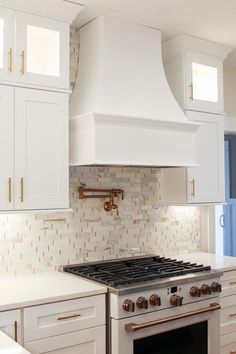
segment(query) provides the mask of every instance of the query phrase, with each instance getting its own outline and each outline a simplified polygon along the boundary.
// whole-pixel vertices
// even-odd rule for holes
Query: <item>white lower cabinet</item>
[[[24,311],[24,347],[33,354],[105,354],[105,295],[94,296],[43,305],[27,308]]]
[[[228,271],[230,272],[225,272],[223,277],[222,282],[223,289],[221,297],[221,354],[236,354],[236,271]]]
[[[21,335],[21,311],[19,310],[11,310],[13,311],[8,311],[0,312],[0,330],[2,331],[17,342],[20,343],[22,342]]]
[[[36,341],[26,343],[25,348],[33,354],[105,354],[105,326],[101,326],[97,327],[88,329],[65,334],[64,335],[56,336]]]
[[[223,117],[224,116],[199,112],[189,111],[187,114],[188,118],[195,122],[201,124],[196,135],[197,157],[197,162],[199,166],[186,168],[172,168],[162,169],[161,195],[160,200],[161,203],[185,204],[192,203],[215,203],[224,202],[225,198],[224,191],[224,134]]]

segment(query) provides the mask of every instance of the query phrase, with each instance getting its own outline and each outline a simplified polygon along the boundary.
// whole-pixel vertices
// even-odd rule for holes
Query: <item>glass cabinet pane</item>
[[[4,64],[4,20],[0,18],[0,68],[3,68]]]
[[[195,100],[199,100],[213,102],[218,102],[218,71],[216,67],[209,66],[196,63],[192,63],[192,72],[193,94],[193,99]]]
[[[59,77],[60,73],[60,32],[36,26],[27,25],[27,72],[32,73],[51,76]]]

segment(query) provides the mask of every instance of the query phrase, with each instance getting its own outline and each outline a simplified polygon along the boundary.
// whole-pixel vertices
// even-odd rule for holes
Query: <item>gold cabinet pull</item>
[[[23,76],[25,72],[25,52],[26,51],[22,50],[21,55],[21,70],[20,71]]]
[[[235,317],[236,315],[236,313],[231,313],[230,312],[229,317]]]
[[[17,321],[14,321],[14,339],[16,343],[18,340],[18,325]]]
[[[190,93],[189,99],[193,101],[193,83],[192,81],[189,85]]]
[[[192,186],[192,194],[191,192],[192,197],[195,197],[195,179],[193,178],[191,182]]]
[[[79,317],[82,315],[78,313],[79,314],[73,313],[75,314],[69,314],[64,316],[60,316],[56,319],[59,321],[73,318]]]
[[[24,200],[24,180],[22,177],[20,180],[20,200],[23,204]]]
[[[8,54],[9,59],[8,70],[11,74],[13,70],[13,50],[14,49],[10,48]]]
[[[10,204],[12,201],[12,180],[10,176],[8,179],[8,200]]]
[[[230,280],[229,285],[236,285],[236,280],[232,281],[231,282]]]

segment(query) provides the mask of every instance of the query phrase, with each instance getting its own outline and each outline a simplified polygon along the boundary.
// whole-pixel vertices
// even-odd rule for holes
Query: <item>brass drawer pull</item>
[[[20,56],[21,56],[21,70],[20,71],[23,76],[25,72],[25,52],[23,49]]]
[[[192,185],[192,194],[191,192],[192,197],[195,197],[195,179],[192,179],[191,183]]]
[[[11,74],[13,70],[13,50],[14,49],[10,48],[8,53],[9,59],[9,60],[8,70]]]
[[[195,310],[185,313],[178,315],[172,316],[165,318],[157,320],[155,320],[139,324],[135,323],[129,323],[125,324],[125,330],[129,332],[132,332],[152,327],[154,326],[163,324],[175,321],[181,319],[187,318],[192,316],[201,314],[211,312],[218,310],[220,310],[220,305],[216,303],[212,303],[209,307],[203,308],[199,310]]]
[[[236,280],[232,281],[231,282],[230,280],[229,285],[236,285]]]
[[[236,315],[236,313],[231,313],[230,312],[229,317],[235,317]]]
[[[190,90],[190,94],[189,99],[193,101],[193,83],[192,81],[189,85]]]
[[[18,325],[17,321],[14,321],[14,339],[16,343],[18,340]]]
[[[12,181],[10,176],[8,179],[8,200],[10,204],[12,201]]]
[[[20,180],[20,200],[23,204],[24,200],[24,180],[22,177]]]
[[[82,315],[80,314],[69,314],[71,315],[60,316],[56,319],[59,321],[69,319],[79,317]]]

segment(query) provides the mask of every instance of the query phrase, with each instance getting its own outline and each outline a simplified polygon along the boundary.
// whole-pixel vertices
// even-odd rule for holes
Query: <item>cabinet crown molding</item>
[[[0,0],[0,6],[15,10],[33,14],[54,19],[68,23],[72,23],[80,12],[82,11],[85,6],[78,3],[61,0],[44,0],[40,1],[36,0]]]
[[[189,35],[182,34],[165,41],[164,41],[162,45],[162,49],[163,57],[166,58],[173,56],[180,53],[184,53],[186,51],[194,51],[200,53],[202,53],[224,59],[232,52],[233,48],[216,43],[203,39],[202,39]]]

